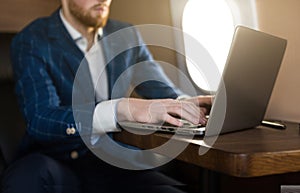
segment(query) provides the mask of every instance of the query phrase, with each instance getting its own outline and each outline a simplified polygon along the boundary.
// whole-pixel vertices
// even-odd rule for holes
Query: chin
[[[106,24],[108,20],[108,17],[104,18],[97,22],[95,26],[101,28],[99,27],[104,27]]]

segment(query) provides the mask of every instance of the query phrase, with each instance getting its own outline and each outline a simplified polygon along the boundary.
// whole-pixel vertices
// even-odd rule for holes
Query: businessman
[[[80,131],[84,130],[92,145],[99,143],[103,131],[108,133],[119,131],[117,122],[126,120],[153,123],[166,122],[178,126],[182,124],[177,118],[181,117],[195,124],[206,124],[205,115],[207,111],[203,106],[211,105],[211,97],[199,96],[178,100],[184,93],[177,89],[166,76],[159,65],[155,62],[147,48],[143,43],[139,33],[131,27],[129,37],[120,37],[120,41],[136,41],[140,46],[126,50],[108,62],[103,71],[103,78],[98,79],[96,67],[85,56],[102,38],[101,49],[103,56],[101,60],[105,61],[105,56],[109,55],[112,49],[111,44],[105,42],[105,38],[113,33],[132,26],[126,23],[108,19],[111,0],[61,0],[61,7],[49,17],[37,19],[18,34],[13,41],[11,48],[11,55],[16,83],[16,91],[21,109],[27,123],[27,130],[20,146],[19,157],[7,170],[2,181],[2,193],[20,193],[25,191],[33,193],[49,192],[53,193],[60,192],[104,193],[113,192],[182,192],[173,187],[177,182],[153,170],[132,171],[114,167],[104,162],[91,152],[80,136]],[[78,88],[74,87],[78,70],[83,63],[86,78],[81,78],[87,82],[79,83],[85,87],[83,91],[90,87],[96,92],[87,93],[81,92],[89,111],[79,114],[85,121],[78,123],[74,117],[76,113],[72,107],[72,95]],[[131,82],[139,82],[141,77],[136,76],[144,71],[148,73],[149,79],[135,86],[136,93],[145,99],[125,97]],[[118,90],[117,94],[112,93],[118,78],[127,71],[126,80]],[[138,68],[130,68],[138,63],[143,65]]]

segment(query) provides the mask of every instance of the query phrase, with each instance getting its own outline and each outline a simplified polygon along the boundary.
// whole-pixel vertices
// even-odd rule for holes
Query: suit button
[[[77,159],[79,156],[78,152],[76,151],[72,151],[70,155],[72,159]]]
[[[76,132],[76,129],[72,127],[71,129],[70,127],[70,132],[73,136]]]
[[[66,134],[69,135],[71,135],[71,129],[69,128],[66,129]]]
[[[67,128],[66,130],[66,134],[69,135],[71,134],[70,128]]]
[[[72,127],[73,128],[67,128],[66,130],[66,134],[69,135],[74,135],[76,133],[76,129]]]

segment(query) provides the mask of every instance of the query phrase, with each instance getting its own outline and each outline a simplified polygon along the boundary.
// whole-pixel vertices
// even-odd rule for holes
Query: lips
[[[107,6],[103,4],[99,4],[101,5],[96,5],[92,8],[95,10],[100,11],[106,11],[107,10]]]

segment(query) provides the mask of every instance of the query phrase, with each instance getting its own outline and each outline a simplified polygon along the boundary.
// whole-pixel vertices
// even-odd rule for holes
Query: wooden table
[[[223,173],[231,176],[240,177],[253,177],[287,173],[300,171],[300,140],[299,125],[294,123],[286,123],[287,127],[285,130],[279,130],[263,127],[236,132],[219,136],[216,142],[211,147],[204,144],[203,138],[196,137],[188,140],[184,137],[177,139],[179,143],[189,143],[188,147],[176,158],[188,163],[200,166],[207,169]],[[115,134],[115,139],[131,145],[146,149],[147,149],[159,146],[169,140],[171,136],[170,134],[156,133],[149,135],[136,135],[123,130],[121,133]],[[210,149],[203,155],[198,155],[199,146]]]

